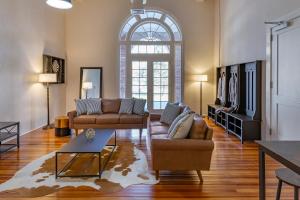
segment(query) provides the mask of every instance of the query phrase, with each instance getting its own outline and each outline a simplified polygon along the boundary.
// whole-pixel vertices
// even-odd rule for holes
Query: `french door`
[[[142,59],[133,59],[131,65],[131,72],[129,78],[129,85],[132,87],[129,87],[129,96],[134,98],[147,99],[147,106],[148,110],[160,110],[165,108],[167,102],[171,101],[171,89],[170,72],[171,74],[170,66],[170,62],[166,59],[157,59],[146,58]]]
[[[300,69],[299,65],[300,61],[300,12],[298,12],[294,18],[292,15],[290,20],[288,17],[287,22],[271,28],[270,56],[268,57],[269,69],[267,69],[267,82],[270,82],[270,90],[267,94],[267,102],[269,99],[270,105],[267,109],[267,120],[270,131],[270,139],[275,140],[300,140],[299,126],[300,122],[299,114],[300,112],[300,98],[299,79]]]

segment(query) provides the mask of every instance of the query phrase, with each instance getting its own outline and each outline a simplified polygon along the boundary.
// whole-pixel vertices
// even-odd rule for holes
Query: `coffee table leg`
[[[101,170],[102,166],[101,168],[101,162],[102,158],[101,157],[101,151],[99,154],[99,179],[101,179],[102,173],[102,168]]]

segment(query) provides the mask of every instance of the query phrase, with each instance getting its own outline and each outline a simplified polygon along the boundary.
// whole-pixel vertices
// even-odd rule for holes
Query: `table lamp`
[[[82,87],[86,92],[86,100],[88,97],[88,90],[94,89],[93,88],[93,83],[91,82],[84,82],[82,86]]]
[[[49,109],[50,111],[49,100],[49,84],[52,83],[56,83],[57,81],[57,74],[53,73],[41,73],[43,74],[39,74],[38,78],[38,82],[45,84],[46,84],[47,90],[47,125],[44,127],[42,128],[45,130],[53,128],[50,125],[50,116]]]

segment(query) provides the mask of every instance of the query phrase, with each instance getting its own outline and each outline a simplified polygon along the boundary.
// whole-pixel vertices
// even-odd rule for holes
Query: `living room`
[[[123,199],[246,199],[297,199],[300,180],[299,137],[298,131],[299,93],[297,85],[299,70],[299,32],[300,0],[94,0],[0,0],[0,81],[1,95],[0,110],[2,114],[0,120],[0,199],[72,199],[76,198]]]

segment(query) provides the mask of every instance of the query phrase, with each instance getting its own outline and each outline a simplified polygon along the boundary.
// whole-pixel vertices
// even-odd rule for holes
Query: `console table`
[[[20,123],[18,122],[0,122],[0,153],[3,153],[8,151],[11,149],[16,147],[19,148],[20,140]],[[12,144],[4,143],[2,143],[6,140],[14,138],[15,136],[17,139],[16,143]]]

